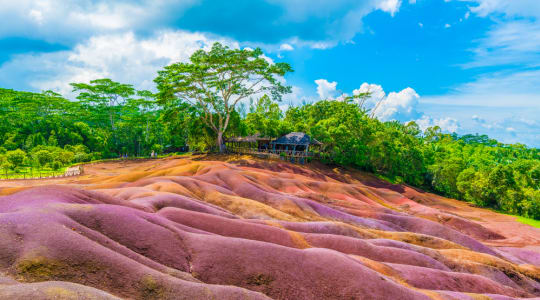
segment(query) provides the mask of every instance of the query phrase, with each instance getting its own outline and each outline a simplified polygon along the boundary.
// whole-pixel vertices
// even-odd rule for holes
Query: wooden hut
[[[314,147],[319,147],[323,144],[311,137],[305,133],[301,132],[292,132],[281,137],[271,142],[272,148],[271,152],[278,154],[281,156],[293,157],[309,157],[313,155],[309,150]]]
[[[234,137],[230,138],[225,141],[226,147],[229,152],[241,153],[264,152],[268,152],[271,146],[270,144],[273,138],[267,137],[263,137],[258,133],[253,135],[244,137]]]
[[[313,157],[313,152],[309,151],[323,144],[303,132],[293,132],[275,139],[268,137],[263,137],[259,134],[243,137],[234,137],[226,139],[225,143],[227,151],[231,153],[247,154],[251,154],[267,158],[279,158],[293,162],[304,163],[308,157]]]

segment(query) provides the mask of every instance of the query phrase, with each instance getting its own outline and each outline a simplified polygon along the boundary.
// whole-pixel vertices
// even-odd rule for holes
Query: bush
[[[152,149],[155,153],[156,155],[162,152],[163,148],[163,146],[159,144],[154,144],[152,147]]]
[[[103,158],[103,156],[101,152],[92,152],[91,155],[91,160],[99,160]]]
[[[57,152],[55,159],[59,161],[63,164],[66,165],[72,163],[74,159],[75,155],[73,152],[65,150],[60,150],[62,151]]]
[[[34,153],[34,157],[38,163],[39,167],[43,167],[47,164],[53,161],[53,157],[52,153],[46,150],[40,150]]]
[[[74,162],[90,162],[92,159],[92,154],[80,153],[76,153],[74,157]]]
[[[25,152],[24,151],[20,149],[16,149],[16,150],[6,152],[6,156],[7,160],[11,165],[11,169],[16,169],[23,164],[24,161],[26,157],[27,157]]]
[[[57,160],[55,160],[51,165],[52,169],[56,171],[57,170],[58,170],[62,167],[62,163]]]

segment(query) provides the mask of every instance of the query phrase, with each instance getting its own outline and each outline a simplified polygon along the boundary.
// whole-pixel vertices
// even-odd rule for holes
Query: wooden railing
[[[73,167],[69,167],[64,173],[58,172],[52,172],[42,173],[38,171],[29,173],[8,173],[4,174],[0,173],[0,180],[17,180],[40,179],[47,179],[62,178],[76,176],[83,174],[83,167],[81,165]]]
[[[303,164],[307,162],[312,158],[316,158],[318,153],[312,152],[289,150],[260,149],[256,148],[233,147],[229,147],[226,149],[228,153],[245,154],[268,158],[280,159]]]

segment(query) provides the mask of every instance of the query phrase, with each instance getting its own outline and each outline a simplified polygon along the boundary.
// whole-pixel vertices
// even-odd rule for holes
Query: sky
[[[262,48],[268,61],[289,63],[295,71],[284,78],[294,91],[283,99],[282,107],[326,99],[336,99],[362,92],[372,93],[367,105],[373,107],[381,101],[373,115],[383,121],[417,122],[421,128],[437,125],[445,132],[463,134],[486,134],[505,143],[522,143],[532,147],[540,147],[540,0],[225,0],[149,0],[121,1],[85,0],[73,1],[51,0],[0,0],[0,87],[28,91],[54,90],[73,100],[70,82],[87,82],[93,79],[106,78],[133,85],[139,89],[155,89],[153,82],[157,71],[170,63],[187,60],[195,50],[209,48],[216,41],[233,48]]]

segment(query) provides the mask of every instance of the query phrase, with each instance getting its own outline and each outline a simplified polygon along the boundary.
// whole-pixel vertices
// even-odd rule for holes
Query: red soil
[[[388,184],[368,174],[314,164],[308,167],[244,157],[204,157],[200,156],[157,160],[115,162],[87,165],[83,176],[59,179],[0,182],[0,226],[0,298],[26,299],[30,297],[73,299],[89,298],[168,299],[504,299],[540,297],[540,231],[506,216],[404,186]]]

